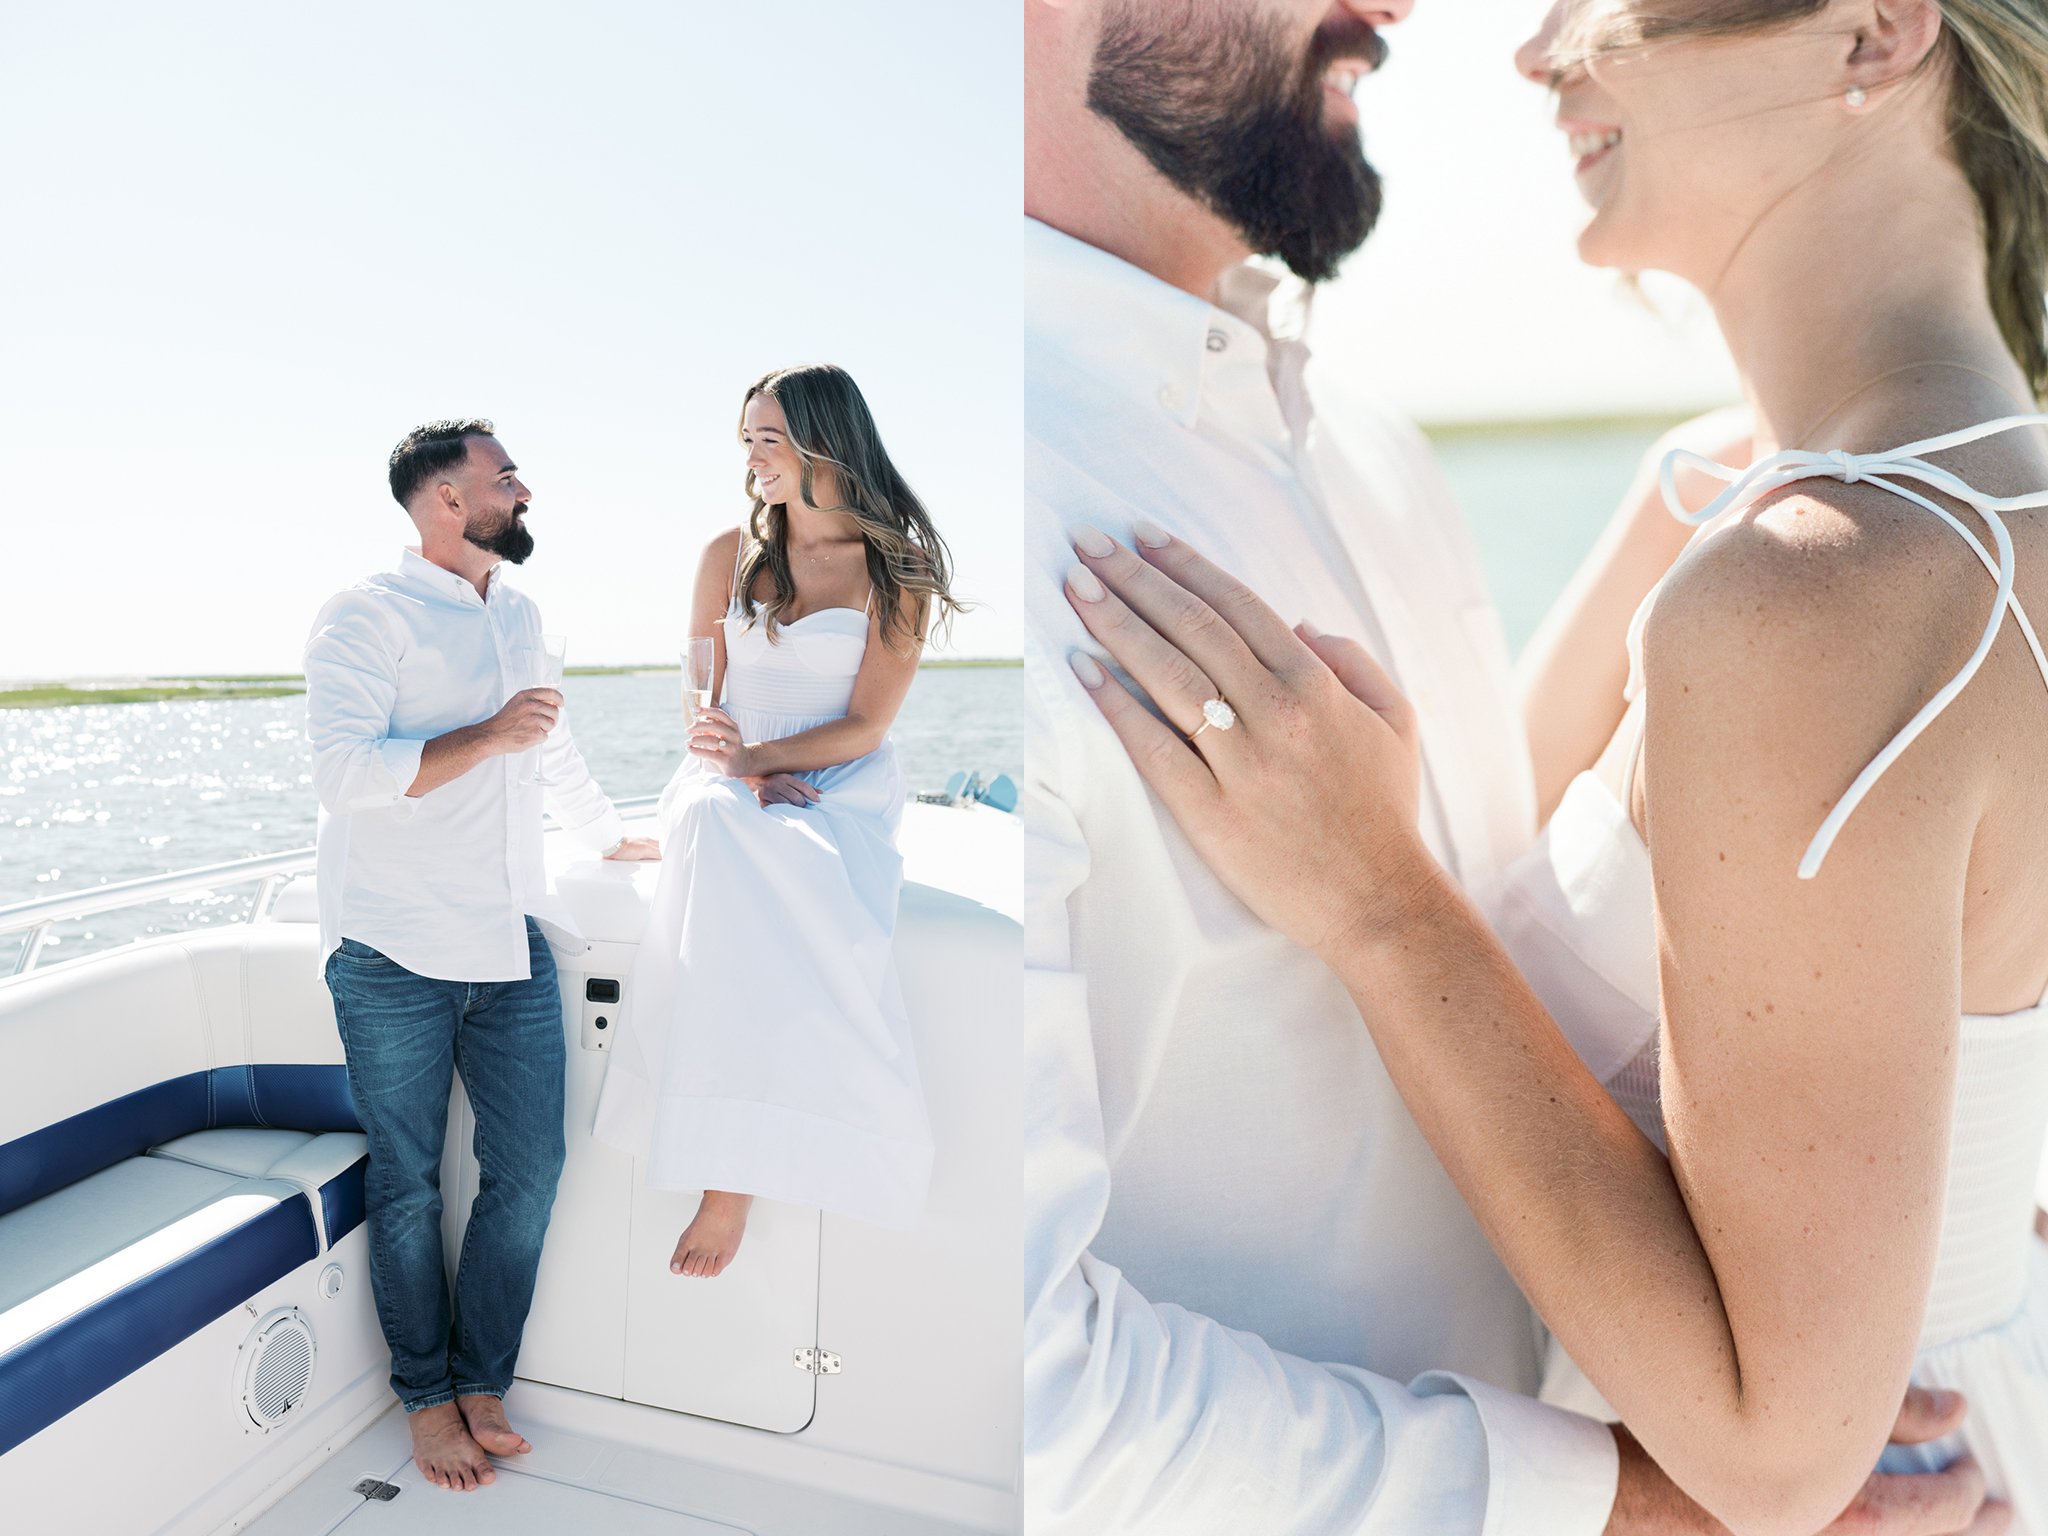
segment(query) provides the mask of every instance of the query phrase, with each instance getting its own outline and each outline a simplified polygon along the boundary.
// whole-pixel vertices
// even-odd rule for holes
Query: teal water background
[[[1669,422],[1650,421],[1529,428],[1457,429],[1430,434],[1458,502],[1473,528],[1490,585],[1503,618],[1511,650],[1518,653],[1599,534],[1627,488],[1640,460]]]

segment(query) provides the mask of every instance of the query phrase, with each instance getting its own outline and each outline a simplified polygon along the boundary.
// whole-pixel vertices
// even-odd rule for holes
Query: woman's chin
[[[1594,268],[1639,271],[1646,264],[1638,242],[1633,242],[1614,227],[1614,221],[1603,216],[1601,209],[1595,208],[1577,236],[1575,243],[1576,253],[1583,264]]]

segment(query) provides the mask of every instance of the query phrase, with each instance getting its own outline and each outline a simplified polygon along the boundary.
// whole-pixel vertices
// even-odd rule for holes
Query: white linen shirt
[[[1218,308],[1041,223],[1026,221],[1027,947],[1025,1465],[1027,1523],[1034,1533],[1591,1536],[1606,1524],[1618,1461],[1606,1427],[1528,1398],[1540,1381],[1541,1329],[1403,1106],[1346,991],[1320,962],[1255,919],[1212,875],[1147,789],[1066,661],[1076,647],[1109,664],[1062,596],[1073,524],[1090,523],[1125,541],[1141,516],[1165,525],[1298,620],[1363,640],[1418,706],[1424,750],[1423,829],[1433,851],[1481,896],[1534,835],[1533,787],[1500,628],[1467,533],[1420,435],[1307,369],[1305,291],[1248,265],[1227,276]]]
[[[439,979],[481,982],[526,979],[531,975],[524,917],[532,914],[555,944],[573,954],[588,948],[564,905],[548,889],[542,851],[542,788],[529,782],[536,772],[557,782],[544,791],[559,822],[596,851],[624,836],[621,817],[592,779],[570,736],[566,713],[542,749],[492,755],[459,777],[417,798],[409,797],[427,741],[491,717],[518,691],[545,683],[538,607],[491,569],[483,598],[467,579],[433,564],[409,546],[395,571],[373,575],[325,603],[304,651],[308,725],[319,811],[316,862],[322,965],[344,936],[369,945],[414,973]]]

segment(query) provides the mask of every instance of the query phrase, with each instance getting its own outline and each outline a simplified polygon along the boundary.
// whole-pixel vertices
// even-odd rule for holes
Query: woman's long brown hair
[[[784,413],[787,440],[800,459],[800,491],[805,503],[816,507],[816,467],[829,467],[839,487],[840,504],[819,509],[847,514],[860,530],[885,642],[900,650],[922,643],[924,622],[935,605],[944,625],[968,606],[951,596],[950,556],[925,507],[890,459],[863,395],[847,372],[830,364],[807,364],[770,372],[748,388],[740,412],[758,395],[774,398]],[[797,594],[789,559],[785,506],[762,500],[750,469],[744,485],[752,504],[746,527],[748,536],[735,581],[737,594],[748,595],[765,567],[770,592],[758,611],[770,641]]]

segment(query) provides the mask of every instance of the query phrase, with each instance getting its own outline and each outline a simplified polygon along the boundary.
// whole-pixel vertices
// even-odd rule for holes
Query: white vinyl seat
[[[362,1223],[367,1144],[353,1112],[331,1014],[308,953],[305,928],[265,924],[234,944],[195,935],[89,958],[67,977],[63,966],[21,979],[0,994],[0,1040],[11,1070],[0,1078],[0,1455],[141,1369],[267,1287],[318,1259]],[[79,1052],[81,1020],[90,1018],[94,1050]],[[268,999],[262,1011],[247,1008],[250,995]]]
[[[346,1131],[318,1133],[270,1128],[228,1127],[195,1132],[172,1139],[151,1150],[152,1159],[173,1160],[229,1175],[288,1182],[307,1194],[317,1221],[322,1250],[328,1249],[363,1220],[362,1181],[366,1167],[367,1139],[363,1133]]]
[[[0,1353],[6,1349],[5,1319],[16,1307],[221,1198],[243,1180],[235,1174],[146,1156],[129,1158],[0,1217]]]

